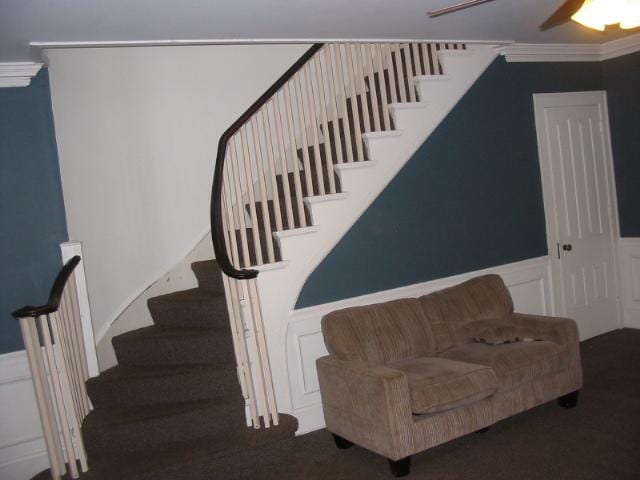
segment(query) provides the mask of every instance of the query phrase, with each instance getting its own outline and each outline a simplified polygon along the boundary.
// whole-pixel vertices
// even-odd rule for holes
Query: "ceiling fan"
[[[633,20],[625,22],[620,21],[621,28],[635,28],[638,24],[638,2],[619,0],[609,3],[607,11],[603,12],[604,7],[600,6],[605,2],[597,2],[595,0],[566,0],[539,28],[543,31],[552,28],[570,21],[579,10],[584,6],[593,7],[597,4],[598,14],[604,14],[607,19],[612,13],[619,16],[623,8],[629,8],[625,13],[632,16]],[[428,16],[433,18],[492,1],[494,0],[467,0],[457,4],[444,8],[428,12]],[[586,25],[599,30],[604,30],[605,25],[618,22],[616,16],[611,23],[607,20],[595,22],[596,26],[584,22],[577,18],[575,20]],[[594,12],[587,12],[590,16]],[[622,5],[626,3],[630,6]],[[587,5],[591,3],[595,5]]]

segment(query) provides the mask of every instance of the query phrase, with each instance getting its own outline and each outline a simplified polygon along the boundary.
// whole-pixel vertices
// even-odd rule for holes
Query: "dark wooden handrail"
[[[228,255],[226,245],[223,225],[221,196],[222,196],[223,177],[226,155],[227,144],[231,137],[263,106],[273,97],[281,87],[309,61],[324,44],[316,43],[306,52],[237,119],[221,136],[218,145],[211,196],[210,215],[212,240],[217,263],[225,274],[236,279],[251,279],[257,277],[259,271],[250,269],[243,269],[239,270],[234,267]]]
[[[39,306],[25,306],[11,313],[16,319],[30,317],[35,317],[56,312],[59,308],[63,292],[67,282],[74,270],[81,260],[80,256],[76,255],[66,262],[58,274],[52,286],[47,304]]]

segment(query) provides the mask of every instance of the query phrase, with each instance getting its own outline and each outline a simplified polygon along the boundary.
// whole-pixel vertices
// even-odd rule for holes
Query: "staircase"
[[[87,389],[95,409],[87,416],[82,429],[91,468],[82,478],[141,480],[161,479],[262,478],[266,471],[292,452],[297,420],[278,411],[292,412],[287,351],[287,327],[299,293],[309,275],[436,128],[497,55],[493,45],[423,44],[367,44],[315,45],[222,135],[217,155],[212,196],[212,230],[216,261],[197,262],[192,266],[200,287],[154,298],[147,302],[155,324],[112,339],[119,365],[88,381]],[[244,428],[247,413],[254,428]]]
[[[212,231],[217,258],[229,285],[238,284],[227,292],[232,297],[240,284],[253,282],[261,306],[262,328],[269,355],[274,394],[280,411],[293,412],[288,376],[294,359],[288,359],[287,329],[299,293],[309,275],[402,168],[495,58],[497,54],[495,46],[476,44],[381,44],[317,45],[288,72],[225,133],[219,145],[212,199]]]
[[[189,480],[221,478],[230,479],[259,478],[259,473],[282,460],[292,449],[297,423],[293,417],[280,414],[278,426],[259,429],[246,428],[245,403],[239,385],[221,274],[215,261],[203,261],[191,265],[200,287],[153,298],[147,302],[155,325],[114,337],[113,345],[120,364],[87,381],[87,390],[94,408],[85,419],[82,428],[90,469],[81,479],[117,480]],[[47,471],[35,478],[47,478]]]

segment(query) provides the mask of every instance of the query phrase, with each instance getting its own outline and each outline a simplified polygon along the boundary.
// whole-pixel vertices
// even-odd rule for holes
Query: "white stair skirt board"
[[[640,328],[640,238],[622,238],[618,240],[621,270],[622,288],[621,287],[624,321],[625,327],[636,328]]]
[[[361,168],[341,165],[335,168],[345,195],[307,200],[315,229],[303,231],[278,232],[273,235],[280,244],[283,261],[287,262],[286,268],[262,272],[257,279],[278,407],[281,412],[289,413],[294,411],[293,395],[289,383],[286,347],[287,330],[296,313],[294,308],[297,297],[306,280],[316,267],[396,175],[497,56],[496,48],[492,45],[469,45],[466,51],[443,50],[438,53],[446,77],[437,79],[423,77],[416,80],[419,102],[409,106],[393,106],[393,114],[402,124],[401,130],[363,135],[371,162]]]
[[[325,427],[315,364],[317,358],[327,354],[321,330],[320,323],[322,317],[333,311],[354,306],[378,303],[402,298],[417,297],[457,284],[476,276],[489,273],[496,273],[502,276],[513,298],[516,311],[525,313],[550,315],[554,309],[551,301],[549,277],[549,257],[538,258],[422,283],[297,310],[290,315],[287,333],[287,366],[292,404],[292,412],[298,418],[299,426],[298,435]]]

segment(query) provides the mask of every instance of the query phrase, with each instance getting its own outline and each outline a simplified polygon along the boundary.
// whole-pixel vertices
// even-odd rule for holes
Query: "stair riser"
[[[174,302],[165,300],[161,297],[150,298],[148,302],[148,307],[154,322],[156,325],[173,327],[182,327],[186,328],[195,327],[209,328],[214,327],[224,327],[228,325],[228,315],[226,301],[223,296],[212,296],[211,301],[193,302]]]
[[[241,394],[235,369],[230,369],[214,376],[205,374],[136,379],[122,382],[87,383],[87,389],[91,400],[95,408],[116,408],[191,401],[239,398]]]
[[[160,449],[166,447],[175,442],[187,441],[213,435],[224,436],[235,429],[242,428],[245,421],[244,408],[239,404],[234,404],[207,409],[194,409],[181,414],[148,419],[132,423],[109,425],[92,424],[89,418],[83,427],[83,435],[93,440],[87,444],[87,451],[90,462],[105,462],[117,457],[152,449]]]
[[[214,334],[203,330],[203,336],[194,336],[171,338],[157,338],[153,337],[128,339],[115,337],[113,343],[116,356],[120,365],[131,366],[181,365],[212,363],[219,365],[228,364],[234,364],[234,354],[233,345],[230,333],[222,332]]]
[[[204,261],[202,262],[196,262],[191,265],[191,268],[195,275],[198,282],[199,288],[205,289],[212,292],[223,294],[224,292],[224,286],[222,276],[222,274],[215,261]]]

